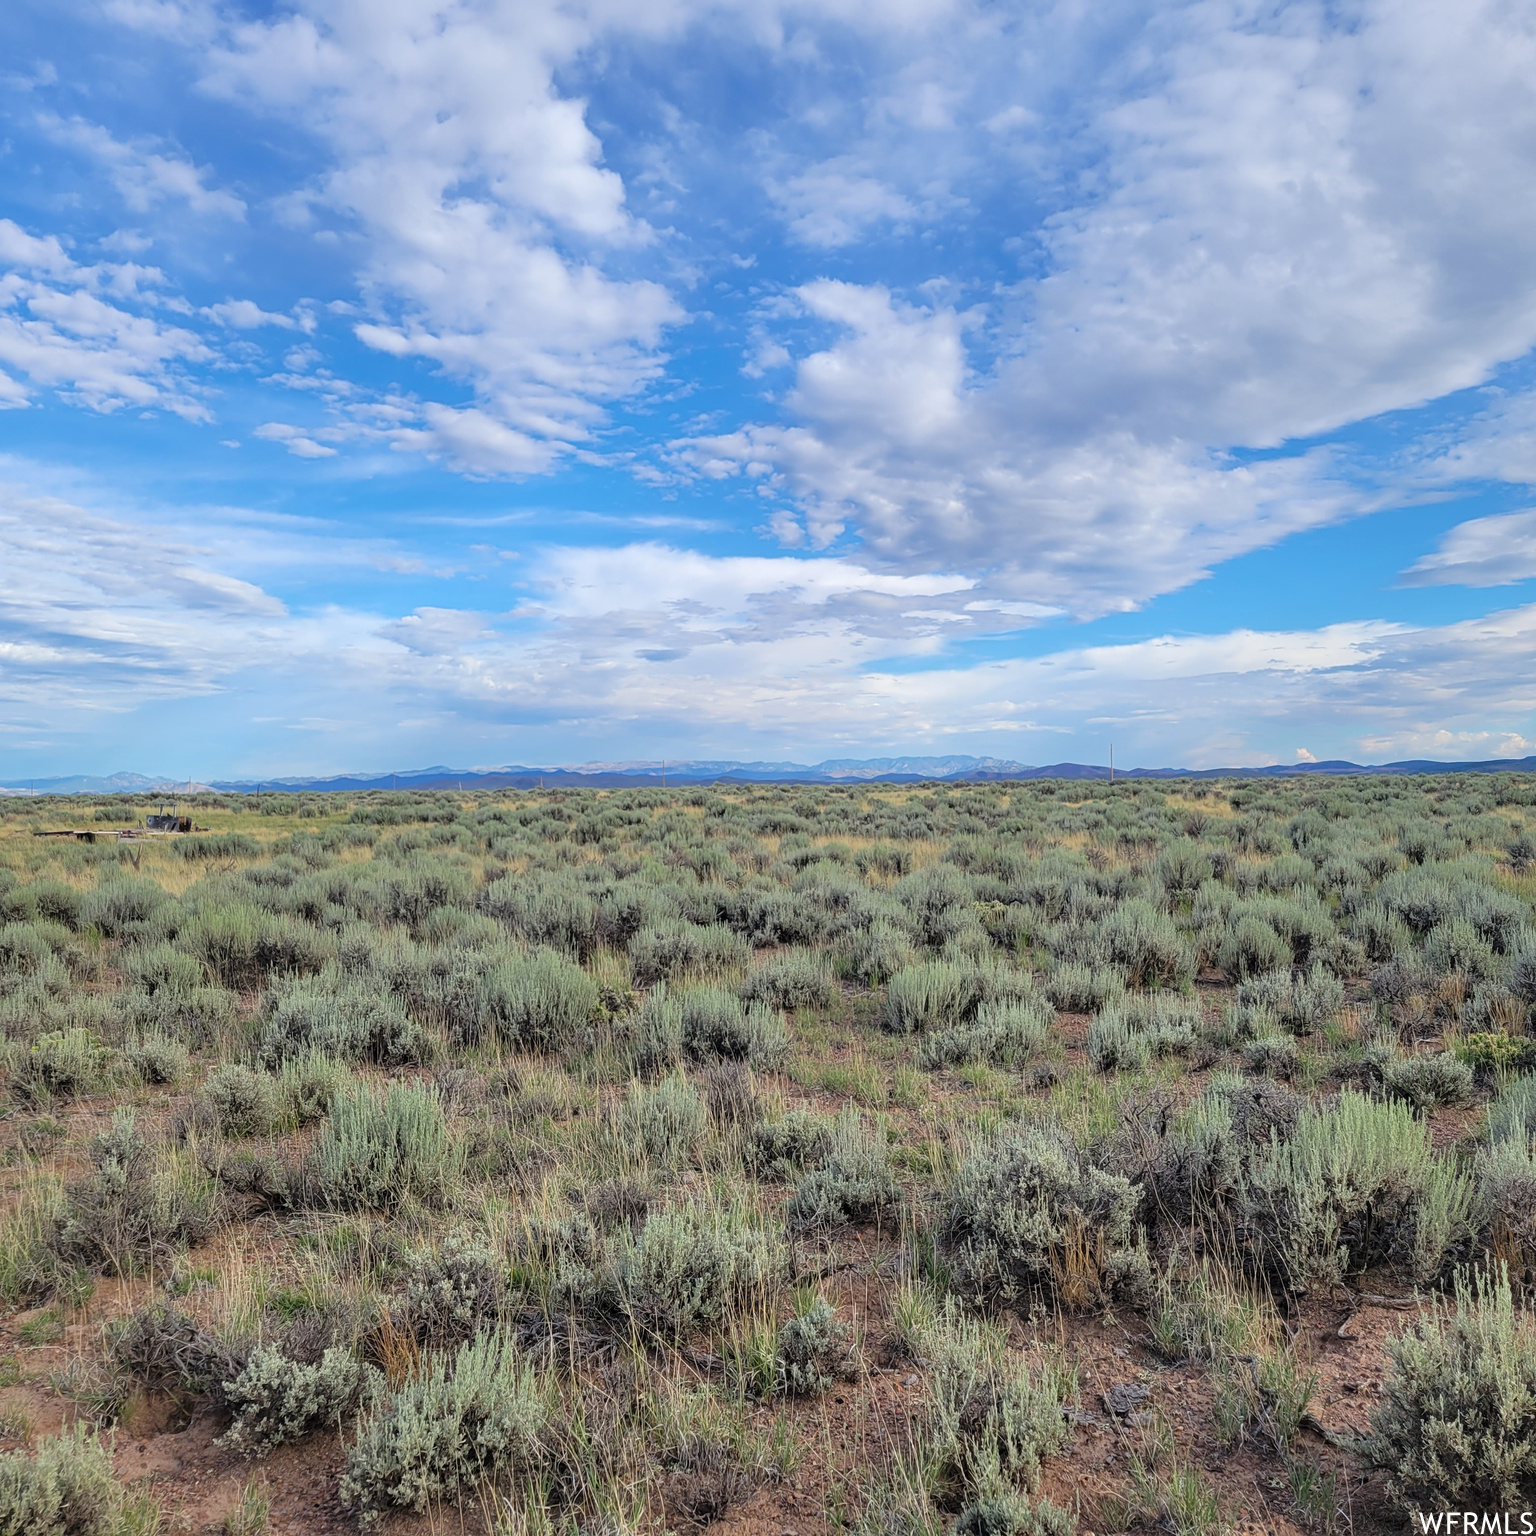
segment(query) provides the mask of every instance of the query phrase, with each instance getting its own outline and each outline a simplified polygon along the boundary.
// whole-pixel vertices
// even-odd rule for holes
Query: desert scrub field
[[[541,1536],[557,1532],[1044,1536],[1081,1532],[1403,1531],[1412,1512],[1536,1503],[1536,780],[1511,776],[1276,781],[982,784],[196,798],[197,833],[149,842],[108,837],[145,810],[127,799],[0,802],[0,1536],[389,1529]],[[95,843],[32,835],[59,826],[101,828]]]

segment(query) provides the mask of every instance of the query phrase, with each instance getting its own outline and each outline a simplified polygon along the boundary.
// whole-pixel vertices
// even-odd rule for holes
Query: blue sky
[[[0,779],[130,769],[205,777],[507,763],[967,753],[1149,765],[1516,756],[1536,751],[1536,97],[1536,30],[1506,4],[1038,4],[533,0],[302,0],[289,6],[168,0],[12,0],[0,23]]]

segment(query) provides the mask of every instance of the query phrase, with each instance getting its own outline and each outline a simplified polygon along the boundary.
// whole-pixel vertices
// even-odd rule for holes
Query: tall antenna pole
[[[1110,748],[1110,782],[1114,783],[1114,767],[1113,744],[1111,741]]]

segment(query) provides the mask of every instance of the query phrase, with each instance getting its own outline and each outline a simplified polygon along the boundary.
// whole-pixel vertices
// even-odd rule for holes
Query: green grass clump
[[[549,1399],[510,1335],[489,1329],[450,1356],[434,1355],[427,1360],[419,1374],[386,1399],[375,1413],[364,1419],[348,1452],[340,1490],[344,1504],[357,1508],[364,1523],[370,1525],[392,1510],[423,1511],[440,1500],[457,1500],[534,1470],[544,1458],[542,1435],[549,1416]]]
[[[446,1205],[455,1193],[463,1169],[464,1145],[452,1138],[440,1100],[429,1088],[413,1085],[392,1085],[382,1095],[365,1084],[341,1090],[330,1105],[313,1158],[312,1172],[319,1197],[326,1203],[344,1208],[393,1211],[410,1202],[432,1207]]]
[[[0,1218],[0,1302],[15,1309],[47,1299],[60,1279],[60,1262],[54,1248],[64,1198],[57,1180],[36,1176],[23,1185],[18,1199]]]

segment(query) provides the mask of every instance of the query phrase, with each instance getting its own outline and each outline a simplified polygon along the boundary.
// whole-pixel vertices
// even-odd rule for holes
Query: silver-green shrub
[[[28,1102],[45,1103],[52,1097],[70,1097],[101,1088],[109,1072],[109,1052],[98,1037],[85,1028],[68,1028],[43,1034],[16,1063],[12,1072],[12,1087]]]
[[[1073,1514],[1043,1495],[1032,1499],[1011,1488],[1004,1487],[986,1493],[967,1505],[956,1519],[953,1529],[955,1536],[1075,1536],[1079,1525]]]
[[[1140,1194],[1127,1178],[1092,1166],[1074,1140],[1063,1131],[1032,1127],[979,1142],[960,1169],[951,1188],[939,1235],[958,1291],[979,1302],[996,1299],[1012,1304],[1036,1290],[1051,1291],[1070,1242],[1110,1251],[1132,1246]]]
[[[649,1215],[638,1234],[621,1233],[614,1268],[618,1303],[644,1333],[673,1336],[723,1321],[747,1305],[768,1295],[784,1273],[786,1256],[781,1242],[739,1209],[691,1203]]]
[[[1118,903],[1095,924],[1092,945],[1101,962],[1118,968],[1133,986],[1181,987],[1194,981],[1196,956],[1170,917],[1142,898],[1133,897]]]
[[[1433,1152],[1427,1127],[1405,1103],[1381,1103],[1347,1090],[1334,1105],[1303,1109],[1290,1140],[1275,1139],[1251,1170],[1245,1194],[1250,1234],[1279,1278],[1298,1293],[1317,1283],[1332,1284],[1390,1258],[1407,1258],[1418,1278],[1429,1280],[1439,1273],[1454,1248],[1468,1239],[1474,1210],[1473,1180]]]
[[[1198,1004],[1176,995],[1160,994],[1151,995],[1131,994],[1112,1001],[1090,1026],[1085,1045],[1086,1054],[1099,1070],[1141,1068],[1151,1059],[1184,1051],[1193,1045],[1200,1014]]]
[[[1391,1097],[1404,1101],[1422,1114],[1438,1108],[1465,1104],[1470,1100],[1474,1084],[1473,1070],[1451,1053],[1442,1052],[1424,1056],[1398,1056],[1384,1061],[1381,1069],[1384,1088]]]
[[[887,993],[885,1024],[894,1033],[909,1034],[965,1022],[973,1015],[981,996],[978,979],[972,967],[943,960],[935,960],[908,967],[891,977]]]
[[[790,1227],[801,1230],[869,1220],[894,1212],[900,1204],[901,1188],[896,1177],[884,1128],[851,1108],[842,1112],[832,1124],[827,1151],[818,1165],[802,1177],[784,1213]]]
[[[845,938],[842,946],[848,971],[852,977],[868,986],[879,986],[913,963],[915,952],[912,942],[905,930],[883,918],[877,918],[866,928],[856,929]]]
[[[1508,1079],[1489,1106],[1488,1115],[1489,1137],[1496,1142],[1509,1139],[1524,1140],[1536,1133],[1536,1073],[1523,1073]]]
[[[222,1063],[210,1072],[203,1086],[202,1096],[220,1132],[227,1136],[245,1136],[265,1134],[273,1129],[280,1112],[277,1084],[272,1078],[237,1063]]]
[[[747,1146],[747,1158],[759,1178],[789,1181],[806,1169],[822,1161],[830,1149],[832,1126],[827,1118],[806,1110],[792,1110],[777,1119],[760,1121],[751,1129]]]
[[[1058,1010],[1075,1013],[1094,1013],[1100,1011],[1125,992],[1124,975],[1116,968],[1108,966],[1095,966],[1074,962],[1057,964],[1046,978],[1044,988],[1046,996]]]
[[[510,1335],[491,1329],[463,1346],[454,1356],[430,1356],[420,1373],[387,1399],[361,1424],[356,1442],[349,1448],[340,1490],[343,1503],[357,1508],[364,1523],[373,1523],[391,1509],[422,1511],[440,1499],[456,1499],[471,1490],[495,1485],[538,1466],[544,1457],[543,1432],[549,1416],[547,1397]]]
[[[114,1476],[111,1451],[80,1423],[39,1443],[35,1456],[19,1450],[0,1455],[0,1536],[112,1536],[123,1496]]]
[[[790,1009],[828,1006],[835,995],[835,984],[822,956],[814,952],[796,950],[772,957],[750,972],[740,985],[740,996],[747,1002],[759,1002],[772,1009]]]
[[[838,1318],[834,1308],[823,1298],[817,1298],[812,1304],[783,1325],[778,1332],[775,1361],[776,1378],[780,1392],[790,1396],[817,1396],[827,1391],[836,1381],[851,1379],[856,1372],[853,1329]]]
[[[127,1276],[176,1249],[202,1242],[212,1228],[218,1201],[216,1185],[202,1170],[170,1148],[153,1148],[139,1130],[131,1107],[115,1111],[110,1129],[94,1139],[89,1149],[94,1171],[69,1187],[49,1244],[65,1260]]]
[[[653,1161],[664,1165],[675,1166],[690,1160],[709,1132],[709,1114],[703,1098],[688,1078],[679,1072],[652,1086],[637,1084],[630,1090],[620,1113],[620,1126],[627,1139],[638,1142]]]
[[[1536,1495],[1536,1331],[1528,1314],[1515,1307],[1505,1272],[1492,1276],[1479,1271],[1473,1280],[1458,1275],[1454,1307],[1441,1303],[1387,1346],[1393,1367],[1384,1385],[1384,1400],[1373,1415],[1369,1446],[1374,1459],[1389,1470],[1389,1489],[1409,1511],[1438,1511],[1446,1509],[1513,1510],[1530,1507]]]
[[[386,1065],[417,1064],[430,1056],[430,1043],[420,1025],[410,1017],[401,999],[372,982],[338,976],[333,969],[324,976],[297,980],[270,991],[258,1048],[261,1063],[273,1068],[288,1060],[317,1052],[347,1061],[366,1061]]]
[[[233,1412],[233,1423],[220,1442],[256,1459],[321,1427],[338,1426],[365,1398],[377,1389],[379,1378],[375,1367],[361,1366],[349,1351],[338,1347],[326,1348],[320,1361],[309,1365],[289,1358],[276,1345],[267,1344],[256,1346],[240,1374],[223,1385],[223,1396]]]
[[[1038,1487],[1045,1459],[1065,1446],[1069,1431],[1061,1409],[1072,1388],[1071,1378],[1053,1371],[1034,1373],[1008,1349],[1003,1330],[988,1322],[946,1311],[924,1335],[920,1346],[930,1376],[929,1430],[933,1457],[943,1471],[962,1487],[979,1491],[994,1489],[1008,1481]]]
[[[597,983],[581,967],[554,950],[540,950],[527,958],[502,961],[488,972],[482,984],[482,1015],[504,1042],[522,1049],[570,1055],[583,1049],[590,1041],[592,1021],[600,1001]]]
[[[972,1022],[929,1031],[921,1041],[916,1054],[920,1065],[927,1068],[982,1062],[1003,1066],[1018,1066],[1042,1050],[1055,1016],[1054,1009],[1042,998],[981,1003]]]
[[[694,1060],[706,1061],[721,1059],[743,1061],[756,1070],[770,1069],[780,1064],[789,1051],[789,1035],[781,1012],[758,1000],[744,1006],[739,995],[719,985],[706,985],[690,988],[681,995],[681,1040],[684,1051]]]
[[[346,1208],[395,1210],[408,1200],[431,1206],[447,1204],[457,1185],[464,1161],[464,1147],[452,1137],[440,1101],[430,1089],[415,1085],[392,1085],[382,1094],[362,1084],[342,1090],[334,1099],[323,1124],[311,1166],[317,1191],[325,1203]]]
[[[145,1033],[131,1040],[126,1047],[125,1055],[129,1064],[142,1082],[152,1085],[174,1085],[185,1077],[190,1068],[190,1053],[182,1041],[157,1033]]]

